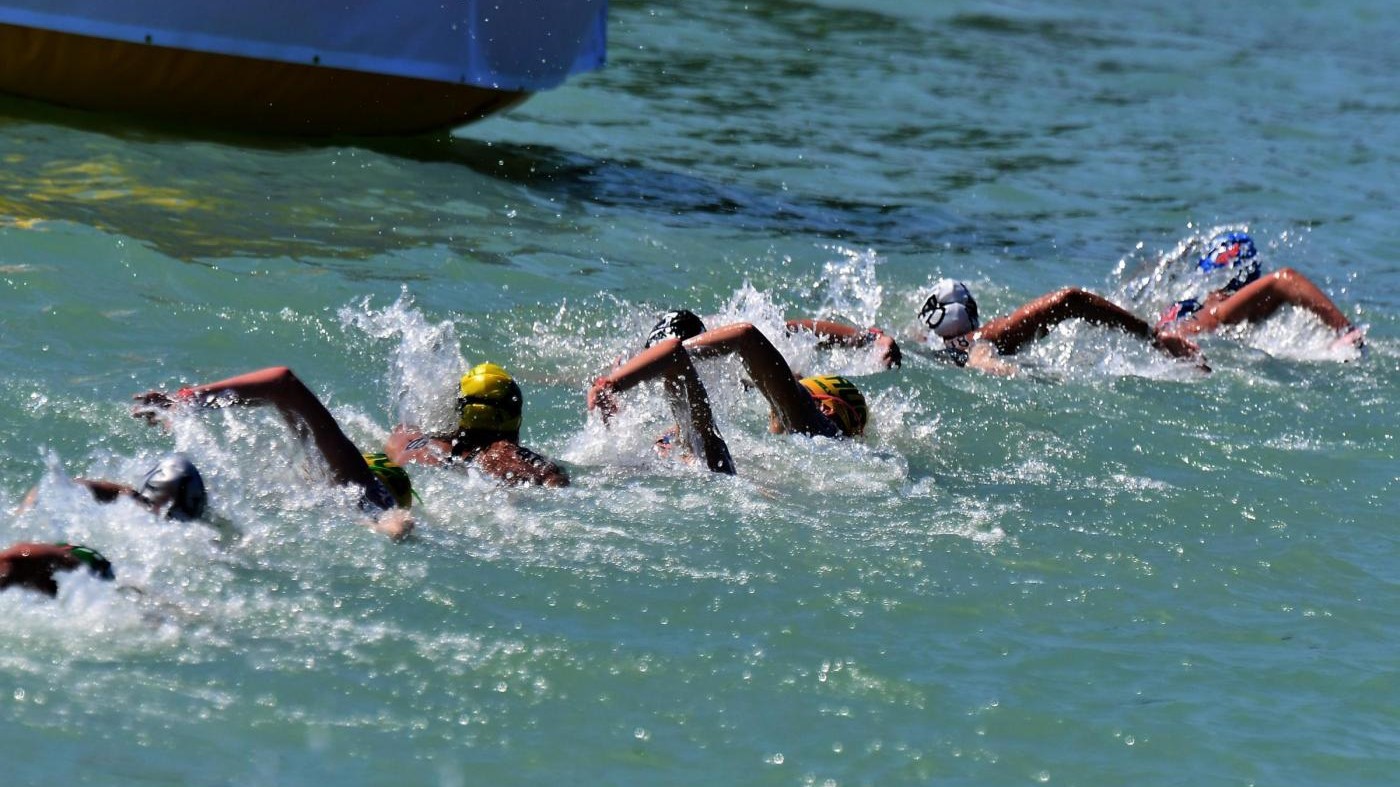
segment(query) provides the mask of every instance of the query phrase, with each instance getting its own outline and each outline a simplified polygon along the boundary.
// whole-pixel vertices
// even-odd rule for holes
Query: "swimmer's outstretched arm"
[[[718,430],[708,396],[689,355],[678,339],[670,338],[658,342],[629,361],[616,367],[607,375],[596,380],[589,391],[587,403],[589,411],[597,409],[606,421],[616,409],[613,394],[627,390],[647,380],[661,378],[664,383],[673,414],[686,436],[688,445],[696,456],[702,457],[710,470],[734,475],[735,470],[727,445]]]
[[[1307,310],[1315,315],[1331,328],[1344,333],[1352,329],[1352,325],[1343,312],[1312,282],[1292,268],[1283,268],[1247,284],[1234,293],[1222,298],[1212,295],[1207,301],[1204,308],[1191,319],[1176,322],[1164,331],[1185,336],[1211,331],[1221,326],[1263,320],[1285,305],[1293,305]]]
[[[785,431],[811,435],[829,435],[831,423],[821,412],[806,389],[802,386],[781,354],[757,328],[749,323],[736,323],[706,332],[685,341],[684,345],[693,356],[702,358],[726,354],[738,354],[749,376],[769,403]]]
[[[219,407],[227,405],[252,406],[273,405],[300,438],[310,437],[324,458],[334,483],[358,485],[368,496],[378,491],[380,485],[358,448],[344,433],[327,408],[288,367],[271,367],[219,381],[180,389],[173,397],[156,390],[135,396],[135,400],[148,407],[167,409],[178,404],[189,404],[199,407]],[[404,539],[415,526],[406,509],[387,509],[370,518],[367,525],[396,541]],[[151,413],[138,407],[135,415],[153,420]]]
[[[1013,354],[1030,342],[1043,337],[1056,325],[1068,319],[1081,319],[1096,325],[1113,327],[1148,341],[1156,347],[1174,357],[1193,357],[1199,355],[1199,349],[1192,343],[1178,336],[1157,336],[1146,322],[1130,312],[1097,294],[1077,288],[1064,288],[1039,297],[1023,305],[1009,315],[991,320],[977,332],[976,338],[991,343],[1001,354]]]
[[[106,480],[77,477],[71,479],[72,482],[89,490],[95,500],[100,503],[111,503],[123,497],[129,498],[155,512],[159,509],[141,496],[137,490],[129,485]],[[16,516],[30,510],[38,503],[39,485],[30,488],[15,511]]]
[[[202,407],[218,407],[226,405],[251,406],[273,405],[298,435],[303,438],[310,437],[325,459],[334,481],[340,484],[354,484],[366,489],[375,487],[377,480],[358,449],[344,433],[326,407],[289,367],[271,367],[219,381],[180,389],[174,396],[152,391],[137,395],[134,399],[144,405],[167,409],[177,404],[187,403]],[[138,409],[137,416],[150,417]]]
[[[840,323],[824,320],[803,318],[786,321],[786,327],[790,333],[801,330],[809,331],[822,339],[824,345],[838,344],[845,347],[859,348],[873,345],[879,353],[882,362],[886,368],[900,367],[902,363],[902,354],[895,340],[879,328],[872,327],[864,330]]]

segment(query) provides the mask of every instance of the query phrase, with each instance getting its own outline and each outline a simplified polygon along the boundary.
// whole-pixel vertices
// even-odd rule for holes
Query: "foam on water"
[[[830,248],[842,256],[838,259],[824,263],[822,283],[826,285],[821,304],[822,315],[840,315],[862,327],[874,324],[880,314],[884,292],[877,280],[878,266],[885,260],[872,249],[860,251],[838,246]]]
[[[1095,326],[1075,319],[1059,324],[1045,337],[1031,344],[1009,360],[1018,367],[1033,375],[1056,380],[1074,379],[1104,383],[1129,375],[1162,380],[1199,381],[1205,376],[1193,363],[1176,359],[1156,349],[1140,338],[1127,335],[1115,329]]]

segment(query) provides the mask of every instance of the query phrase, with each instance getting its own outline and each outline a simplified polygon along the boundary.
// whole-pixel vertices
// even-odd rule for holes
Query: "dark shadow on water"
[[[817,235],[837,240],[888,247],[938,242],[963,220],[951,213],[895,204],[877,204],[820,196],[775,193],[744,185],[719,182],[623,160],[600,159],[553,147],[488,144],[457,137],[402,139],[360,140],[356,143],[380,153],[423,162],[459,164],[481,174],[525,185],[551,195],[651,215],[661,221],[694,224],[697,218],[741,231]]]
[[[813,236],[886,250],[939,246],[968,231],[964,219],[926,206],[871,203],[825,196],[778,193],[739,183],[724,183],[626,160],[606,160],[559,148],[479,142],[446,133],[404,138],[325,138],[265,137],[70,109],[0,96],[0,127],[11,141],[0,140],[0,153],[22,158],[39,150],[44,160],[10,168],[10,183],[0,185],[0,214],[24,219],[69,220],[139,239],[172,256],[187,259],[242,256],[363,259],[392,250],[435,245],[453,247],[493,232],[476,202],[483,191],[516,186],[526,189],[526,199],[551,200],[567,209],[632,213],[668,226],[703,226],[742,233]],[[411,166],[383,167],[367,175],[342,166],[334,183],[321,177],[328,159],[357,149],[397,162],[447,166],[459,174]],[[96,141],[55,160],[58,145],[43,127],[53,126],[95,136]],[[201,144],[246,151],[253,159],[235,155],[222,159],[190,151]],[[133,145],[132,149],[102,144],[103,138]]]

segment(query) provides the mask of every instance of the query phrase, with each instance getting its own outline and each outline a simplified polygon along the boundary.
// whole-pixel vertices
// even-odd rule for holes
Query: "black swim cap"
[[[706,327],[701,319],[691,311],[682,309],[664,313],[653,327],[643,346],[648,348],[659,342],[669,338],[677,338],[683,341],[705,332]]]
[[[147,473],[138,491],[141,497],[158,508],[169,504],[166,516],[180,521],[198,519],[203,515],[207,502],[207,496],[202,476],[188,457],[178,453],[167,456]]]

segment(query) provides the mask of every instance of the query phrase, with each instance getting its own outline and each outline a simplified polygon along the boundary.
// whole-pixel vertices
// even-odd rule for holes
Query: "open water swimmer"
[[[677,338],[663,339],[593,383],[588,394],[587,407],[607,420],[617,408],[615,396],[650,379],[664,380],[668,398],[687,448],[713,471],[733,474],[734,468],[727,445],[716,426],[708,395],[694,367],[692,356],[697,359],[734,355],[740,359],[749,379],[769,403],[771,415],[770,430],[776,433],[792,433],[835,438],[861,436],[869,416],[865,400],[857,388],[844,377],[830,376],[799,378],[771,342],[751,323],[737,323],[701,333],[683,341]]]
[[[474,467],[488,476],[509,484],[559,487],[568,485],[569,477],[561,467],[546,457],[520,444],[520,438],[524,401],[520,387],[503,367],[489,362],[472,367],[459,381],[457,404],[458,424],[454,431],[442,434],[426,434],[417,425],[399,424],[393,431],[385,447],[388,456],[402,465],[414,464],[463,468]]]
[[[109,503],[122,499],[129,499],[144,507],[152,513],[172,520],[184,522],[199,520],[204,516],[208,499],[203,477],[191,459],[184,454],[174,453],[163,458],[145,474],[139,486],[101,479],[73,478],[72,482],[87,489],[98,502]],[[37,485],[28,492],[17,513],[22,513],[34,506],[39,491]]]
[[[1065,288],[1049,293],[1024,304],[1008,315],[981,324],[976,301],[964,282],[944,279],[937,282],[918,314],[919,321],[942,343],[937,356],[957,366],[964,366],[999,374],[1012,374],[1016,369],[1000,360],[997,356],[1014,354],[1030,343],[1047,335],[1051,328],[1065,320],[1078,319],[1095,325],[1111,327],[1140,338],[1173,357],[1200,361],[1199,349],[1188,340],[1171,334],[1159,335],[1145,321],[1102,296],[1079,288]]]
[[[1212,238],[1197,262],[1196,271],[1202,283],[1225,278],[1225,282],[1202,297],[1192,296],[1178,300],[1163,311],[1157,326],[1158,335],[1163,337],[1178,336],[1183,338],[1214,331],[1224,326],[1263,321],[1283,307],[1291,305],[1311,313],[1337,334],[1334,344],[1351,346],[1363,351],[1365,347],[1364,331],[1354,325],[1336,305],[1313,282],[1289,266],[1262,276],[1259,253],[1253,238],[1244,231],[1227,231]]]
[[[173,396],[156,390],[135,396],[139,404],[134,414],[154,423],[158,412],[179,408],[193,410],[234,406],[247,407],[270,406],[275,408],[297,436],[315,445],[324,460],[334,483],[355,486],[361,490],[360,506],[370,517],[369,526],[395,540],[403,539],[413,530],[414,522],[409,512],[413,499],[411,481],[402,468],[381,454],[363,454],[346,435],[318,397],[288,367],[271,367],[211,383],[181,388]]]
[[[85,568],[93,575],[105,581],[116,578],[111,562],[95,550],[81,545],[22,542],[0,551],[0,591],[12,587],[30,589],[52,597],[58,594],[57,574]]]

